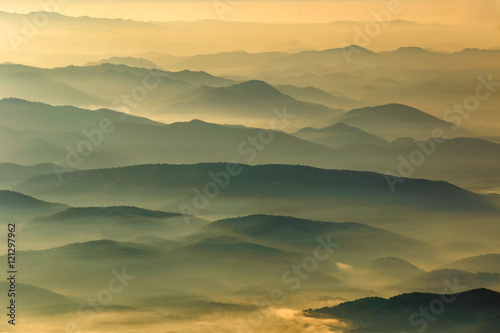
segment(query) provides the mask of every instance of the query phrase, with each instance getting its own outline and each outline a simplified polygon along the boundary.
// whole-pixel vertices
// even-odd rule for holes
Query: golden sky
[[[43,10],[40,3],[48,3],[61,2],[56,11],[66,15],[118,18],[123,18],[147,21],[151,20],[156,21],[220,19],[235,21],[244,21],[278,23],[298,23],[327,22],[343,20],[352,20],[356,21],[373,20],[372,11],[378,12],[386,9],[390,1],[395,1],[400,3],[403,9],[401,13],[395,15],[394,19],[400,19],[426,23],[457,24],[463,25],[483,23],[490,24],[500,24],[500,0],[341,0],[319,1],[241,0],[227,0],[185,1],[159,0],[154,1],[110,0],[3,0],[0,6],[0,11],[19,12],[23,13]],[[216,9],[217,5],[223,13],[222,18]]]

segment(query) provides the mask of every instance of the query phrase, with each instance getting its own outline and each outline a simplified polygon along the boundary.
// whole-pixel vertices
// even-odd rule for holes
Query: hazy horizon
[[[74,0],[66,4],[62,2],[56,12],[72,16],[93,16],[105,18],[116,18],[146,21],[188,21],[208,19],[221,19],[217,14],[216,7],[232,15],[227,19],[237,21],[278,23],[326,23],[336,21],[366,21],[374,19],[370,12],[387,8],[388,2],[379,0],[362,0],[348,1],[344,0],[286,1],[269,0],[265,1],[254,0],[233,2],[204,0],[189,1],[167,0],[141,1],[140,9],[133,1],[107,1],[104,7],[102,1]],[[480,3],[469,0],[427,0],[412,2],[400,0],[396,2],[404,8],[399,18],[424,24],[430,24],[434,23],[467,25],[472,24],[492,24],[499,28],[498,24],[500,17],[500,0],[487,0]],[[10,0],[2,5],[2,10],[26,13],[44,10],[40,2],[33,0],[14,1]],[[451,6],[454,10],[452,14],[448,11]],[[428,14],[433,11],[433,15]]]

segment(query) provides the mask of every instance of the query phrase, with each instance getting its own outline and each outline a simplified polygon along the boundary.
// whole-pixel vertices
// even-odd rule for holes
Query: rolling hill
[[[241,162],[253,160],[257,163],[297,163],[310,160],[327,160],[332,153],[330,149],[295,137],[280,131],[274,131],[265,135],[266,148],[257,150],[248,141],[250,137],[262,138],[262,129],[212,124],[196,120],[184,123],[180,122],[167,125],[147,119],[105,109],[93,111],[68,106],[58,107],[15,99],[0,100],[0,124],[4,129],[0,135],[5,141],[4,150],[0,149],[0,162],[24,164],[54,163],[71,168],[95,168],[121,166],[140,163],[156,163],[161,162],[184,163],[214,162],[235,160]],[[89,145],[93,142],[91,152],[77,153],[84,141]],[[81,163],[76,166],[74,161],[81,159]],[[269,142],[267,135],[272,135]]]
[[[500,273],[500,254],[485,254],[483,255],[475,256],[462,259],[455,261],[444,266],[443,268],[449,269],[462,270],[467,271],[472,273],[481,272]]]
[[[332,109],[322,105],[299,101],[289,96],[283,94],[278,90],[270,85],[262,81],[254,80],[219,88],[203,86],[192,91],[182,95],[181,100],[188,100],[172,104],[164,108],[161,112],[166,113],[186,113],[195,111],[214,115],[247,118],[272,118],[272,111],[275,107],[280,110],[286,107],[288,112],[296,117],[298,121],[309,120],[320,117],[333,117],[344,112]]]
[[[286,251],[226,237],[225,238],[207,239],[166,252],[153,246],[134,243],[122,243],[105,240],[69,244],[65,246],[36,251],[25,251],[18,254],[23,257],[24,266],[25,283],[34,283],[45,288],[76,297],[81,297],[92,291],[101,280],[108,281],[113,275],[113,268],[118,272],[125,271],[127,276],[136,277],[128,282],[134,288],[127,288],[124,293],[116,297],[117,301],[125,300],[124,304],[132,305],[142,303],[146,299],[173,292],[217,298],[238,299],[252,289],[254,295],[267,293],[274,288],[282,286],[281,276],[295,262],[302,260],[303,255],[297,252]],[[311,276],[300,292],[311,290],[320,290],[326,293],[332,287],[339,291],[353,291],[350,287],[321,270]],[[66,267],[56,278],[49,273],[58,267]],[[78,291],[73,287],[76,280],[80,281]],[[162,307],[160,302],[155,304],[153,308]],[[255,267],[253,271],[248,270],[249,266]],[[178,303],[182,306],[182,300],[176,300]],[[139,285],[135,284],[139,280],[143,282]],[[264,255],[268,260],[261,260]]]
[[[187,122],[176,122],[167,125],[147,119],[105,109],[93,111],[68,106],[58,107],[15,99],[0,100],[0,138],[5,144],[0,147],[0,162],[30,165],[54,163],[60,166],[55,168],[78,169],[105,168],[148,163],[192,163],[234,161],[253,164],[303,164],[324,168],[367,170],[398,175],[402,157],[408,161],[410,155],[429,143],[401,137],[388,144],[382,139],[349,125],[339,123],[322,129],[304,128],[293,136],[281,131],[265,132],[261,129],[240,126],[222,125],[195,120]],[[425,163],[415,168],[414,177],[448,181],[483,193],[496,186],[500,153],[500,145],[485,140],[470,138],[452,138],[435,145],[435,153],[425,154]],[[89,142],[89,135],[98,145],[92,145],[92,153],[83,156],[76,151],[82,148],[82,142]],[[102,142],[97,131],[104,120],[109,127],[108,133],[102,133]],[[12,186],[12,181],[21,179],[14,177],[8,186]],[[484,172],[475,172],[479,168]]]
[[[157,69],[153,71],[136,63],[130,67],[122,63],[127,61],[118,60],[111,63],[105,61],[99,64],[83,66],[72,66],[56,68],[40,68],[11,64],[0,64],[0,84],[5,87],[0,94],[0,98],[17,98],[56,105],[70,105],[87,108],[107,108],[130,107],[137,114],[151,114],[169,99],[175,97],[180,93],[202,85],[218,86],[231,85],[235,82],[221,77],[216,77],[202,71],[194,72],[186,70],[175,72],[164,71]],[[148,97],[139,103],[122,99],[123,96],[130,96],[133,91],[141,88],[145,89]]]
[[[364,106],[362,102],[343,96],[339,96],[331,94],[320,89],[312,87],[298,87],[291,85],[276,85],[274,87],[284,94],[294,98],[298,100],[311,103],[320,104],[327,106],[334,109],[351,109]]]
[[[449,137],[471,136],[472,134],[462,128],[454,129],[452,124],[439,119],[433,116],[411,107],[399,104],[388,104],[386,105],[356,109],[352,110],[336,118],[335,122],[342,122],[348,125],[356,127],[389,140],[393,140],[402,137],[412,137],[416,139],[427,139],[434,136],[432,132],[436,129],[441,129]]]
[[[306,316],[321,318],[336,318],[348,321],[354,326],[349,332],[358,332],[362,333],[375,332],[382,332],[393,333],[415,329],[424,329],[430,333],[449,333],[453,332],[474,333],[492,333],[500,329],[500,322],[497,317],[500,310],[500,293],[486,289],[474,289],[462,293],[446,295],[426,293],[418,293],[404,294],[387,299],[375,297],[366,298],[341,304],[335,307],[303,311]],[[429,310],[430,306],[432,315],[425,318],[418,308]],[[432,311],[433,304],[441,304],[445,305],[438,307],[439,311]]]
[[[381,146],[385,147],[388,146],[388,141],[354,127],[341,123],[336,123],[336,124],[323,128],[318,129],[309,127],[304,128],[293,134],[302,139],[325,145],[334,148],[336,148],[347,145],[351,145],[357,143],[362,143]]]
[[[318,237],[325,239],[329,238],[338,246],[334,248],[335,254],[335,260],[352,264],[359,264],[360,261],[365,262],[375,258],[379,255],[395,254],[403,252],[411,256],[432,250],[430,246],[422,242],[377,228],[358,223],[346,223],[324,222],[301,219],[286,216],[252,215],[243,217],[226,219],[213,222],[205,226],[196,234],[189,237],[191,239],[226,236],[239,238],[254,243],[271,246],[291,251],[309,251],[318,245]]]
[[[134,207],[119,206],[121,207],[91,207],[69,208],[52,215],[37,217],[27,224],[23,230],[24,238],[29,241],[30,249],[38,249],[64,245],[69,243],[86,242],[97,239],[112,239],[116,241],[128,241],[153,235],[169,241],[178,240],[197,231],[202,226],[209,222],[198,218],[190,217],[189,223],[186,223],[185,217],[180,214],[160,211],[155,211]]]
[[[422,275],[425,271],[411,263],[405,260],[395,257],[389,257],[388,256],[375,259],[370,263],[370,268],[375,275],[376,276],[382,278],[382,277],[386,278],[389,277],[401,279],[407,279],[418,276],[418,275]]]
[[[469,289],[486,287],[495,290],[500,290],[500,273],[490,273],[477,271],[473,273],[455,269],[440,269],[438,270],[434,270],[387,288],[389,290],[394,290],[400,292],[440,292],[443,288],[446,281],[454,282]]]
[[[22,223],[35,217],[42,215],[52,214],[67,208],[68,206],[62,204],[43,201],[17,192],[6,190],[0,190],[0,219],[2,219],[5,226],[8,223]]]
[[[89,129],[98,127],[101,120],[107,118],[114,122],[119,122],[152,125],[163,125],[145,118],[142,118],[129,115],[125,118],[123,113],[107,109],[102,109],[95,111],[68,106],[54,106],[42,103],[38,103],[12,98],[0,100],[0,125],[22,131],[25,130],[48,133],[61,132],[80,132],[84,129]]]
[[[11,186],[25,179],[30,178],[37,175],[48,174],[53,172],[53,166],[47,163],[29,166],[23,166],[15,164],[9,163],[0,163],[0,187],[3,189],[10,189]]]
[[[20,211],[27,210],[25,211],[38,210],[59,210],[65,208],[66,206],[61,204],[53,203],[46,202],[23,194],[17,192],[6,190],[0,190],[0,206],[3,211]]]
[[[16,300],[22,307],[23,311],[30,314],[50,316],[57,314],[71,313],[79,306],[79,299],[58,294],[46,289],[37,287],[33,285],[22,283],[18,283],[16,287],[18,291]],[[9,290],[10,283],[2,281],[0,285],[1,290]]]
[[[447,183],[415,179],[406,179],[403,186],[391,193],[385,175],[367,172],[332,170],[327,170],[295,165],[263,165],[255,166],[241,165],[236,167],[221,163],[208,163],[191,165],[142,165],[110,169],[77,171],[66,174],[62,182],[52,175],[34,177],[23,182],[15,187],[17,191],[59,201],[81,205],[120,205],[133,203],[144,207],[174,211],[179,211],[179,207],[193,207],[193,203],[197,196],[193,190],[204,191],[204,186],[218,179],[223,184],[229,180],[222,175],[229,166],[234,175],[218,194],[203,211],[245,215],[255,213],[288,214],[292,211],[301,214],[316,209],[320,211],[338,214],[343,211],[353,213],[352,207],[356,207],[355,213],[368,212],[371,208],[384,207],[383,212],[390,215],[403,206],[405,210],[454,212],[463,211],[485,214],[497,212],[498,208],[484,196],[478,195]]]

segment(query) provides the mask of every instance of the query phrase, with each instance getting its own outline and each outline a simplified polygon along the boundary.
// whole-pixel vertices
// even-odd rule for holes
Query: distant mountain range
[[[298,101],[289,96],[283,94],[279,91],[263,81],[249,81],[244,83],[221,88],[205,87],[198,88],[188,94],[187,102],[176,103],[165,107],[161,112],[170,114],[175,113],[189,113],[196,109],[196,113],[209,113],[213,115],[237,117],[242,119],[268,118],[272,119],[273,115],[273,109],[277,109],[281,110],[284,108],[300,122],[307,121],[314,119],[331,117],[342,114],[344,111],[334,110],[322,105]]]
[[[153,304],[149,304],[148,309],[161,309],[167,306],[169,297],[173,292],[193,295],[193,291],[203,288],[202,298],[213,298],[228,297],[251,293],[255,295],[264,294],[268,288],[279,286],[282,273],[295,262],[301,259],[301,253],[280,250],[269,246],[265,246],[230,238],[219,238],[203,240],[166,251],[158,247],[144,244],[103,240],[69,244],[65,246],[36,251],[28,251],[20,252],[25,264],[26,283],[32,284],[36,282],[38,286],[61,293],[65,290],[73,290],[75,279],[85,279],[79,290],[73,293],[79,296],[92,291],[99,280],[112,277],[109,267],[119,267],[117,275],[122,272],[121,267],[126,267],[127,276],[132,276],[144,282],[121,296],[127,306],[144,304],[145,299],[156,298],[160,295],[167,295],[162,303],[158,298]],[[351,293],[353,289],[336,278],[319,271],[307,283],[317,289],[326,291],[331,287]],[[50,273],[54,268],[65,266],[64,271],[55,279]],[[183,312],[194,314],[196,309],[182,308]],[[255,270],[248,272],[248,265],[252,265]],[[264,255],[268,260],[261,260]]]
[[[203,54],[211,54],[225,51],[242,50],[249,52],[282,51],[295,52],[305,47],[320,50],[328,49],[335,45],[349,45],[355,43],[354,29],[368,22],[342,21],[326,23],[306,24],[270,24],[246,22],[235,22],[208,20],[193,22],[143,22],[131,20],[65,16],[57,13],[50,13],[52,25],[46,30],[46,43],[51,46],[59,61],[66,60],[60,55],[67,53],[66,62],[69,62],[68,54],[74,57],[79,54],[81,59],[95,59],[97,54],[87,55],[89,49],[98,50],[100,54],[127,55],[152,52],[158,53],[167,52],[178,57]],[[430,25],[401,20],[389,20],[385,32],[391,39],[384,44],[393,49],[408,44],[405,33],[413,33],[412,44],[424,48],[430,48],[443,44],[447,51],[459,49],[472,42],[477,34],[488,32],[486,28],[471,31],[460,26],[434,24]],[[1,28],[11,28],[16,34],[20,29],[16,24],[24,19],[29,21],[35,13],[21,14],[2,12],[0,16],[2,24]],[[64,47],[71,39],[67,36],[59,36],[54,33],[65,27],[69,37],[78,32],[81,36],[80,42],[70,49]],[[485,36],[477,45],[484,48],[498,47],[498,42],[491,36]],[[28,45],[24,51],[40,53],[51,49],[40,45]],[[180,59],[170,59],[159,62],[149,59],[161,66],[178,63]],[[210,38],[214,33],[224,31],[224,39],[215,41]],[[426,37],[431,27],[437,36],[431,41]],[[263,30],[267,33],[267,38],[264,42],[259,37]],[[91,38],[96,31],[101,33],[102,39]],[[455,39],[458,33],[462,33],[460,40]],[[332,31],[336,31],[335,36],[328,33]],[[254,40],[250,45],[247,40]],[[170,34],[171,31],[176,31],[176,34]],[[237,36],[244,36],[239,40]],[[317,36],[313,40],[310,36]]]
[[[207,113],[224,118],[249,118],[266,119],[268,124],[274,108],[288,108],[289,112],[297,117],[297,121],[310,121],[314,119],[326,119],[343,113],[335,109],[340,107],[359,106],[359,102],[341,97],[336,97],[317,89],[312,93],[301,88],[286,88],[292,97],[284,94],[264,82],[255,80],[241,83],[228,79],[213,76],[205,72],[196,72],[184,70],[179,72],[170,72],[159,70],[149,71],[139,64],[134,64],[132,59],[116,58],[112,61],[80,67],[71,66],[63,68],[47,69],[5,64],[0,65],[0,82],[5,81],[7,88],[0,97],[13,97],[56,105],[72,105],[90,108],[108,107],[121,108],[127,107],[135,114],[147,115],[156,114],[192,114],[192,118]],[[147,98],[140,101],[122,99],[123,96],[128,95],[137,87],[144,89],[145,81],[148,87],[154,87],[147,91]],[[320,102],[325,102],[335,108],[324,106]]]
[[[133,110],[136,112],[150,113],[154,112],[153,104],[156,108],[167,99],[200,85],[220,86],[230,84],[235,81],[213,76],[204,72],[192,72],[188,71],[174,72],[169,72],[156,69],[154,72],[145,68],[130,67],[122,64],[118,61],[104,62],[98,65],[77,67],[73,66],[50,69],[6,64],[0,65],[0,82],[4,82],[8,88],[2,91],[1,98],[13,97],[59,105],[73,105],[83,107],[95,106],[100,107],[132,107],[126,104],[134,103],[142,107]],[[129,102],[120,100],[124,94],[129,96],[134,88],[139,87],[146,89],[144,85],[149,87],[147,103],[137,103],[133,100]]]
[[[121,166],[146,162],[163,162],[167,161],[185,163],[208,161],[224,161],[233,160],[244,161],[252,157],[255,161],[295,163],[309,159],[327,159],[331,152],[328,148],[292,136],[280,131],[274,131],[272,144],[258,154],[253,154],[254,149],[248,141],[249,137],[259,137],[260,129],[226,126],[196,121],[166,125],[146,119],[105,109],[94,111],[85,110],[72,107],[54,107],[44,104],[13,99],[0,100],[0,126],[6,126],[0,135],[6,144],[0,148],[1,161],[23,164],[56,163],[74,168]],[[92,153],[85,156],[78,153],[78,146],[82,141],[90,142],[89,136],[97,144],[89,143],[92,147]],[[107,133],[103,133],[100,127],[104,119],[107,123]]]
[[[500,145],[482,139],[468,138],[455,138],[434,142],[416,141],[411,138],[400,138],[390,142],[373,134],[375,132],[393,137],[399,135],[413,134],[426,139],[441,128],[449,138],[459,134],[472,135],[464,130],[450,129],[452,125],[435,118],[416,109],[401,105],[391,105],[350,111],[344,120],[341,115],[334,125],[323,128],[305,128],[292,135],[278,130],[263,134],[262,129],[209,123],[197,120],[167,124],[106,109],[93,111],[68,106],[58,107],[16,99],[5,99],[0,101],[0,138],[4,144],[0,148],[0,162],[12,164],[0,166],[9,177],[3,184],[6,189],[31,175],[76,169],[103,168],[149,163],[191,163],[233,161],[256,164],[304,164],[324,168],[367,170],[397,175],[449,181],[464,187],[487,192],[487,188],[497,186],[495,180],[500,171],[496,167],[500,161]],[[253,88],[272,92],[271,99],[288,98],[266,84],[257,82]],[[424,154],[425,162],[417,167],[413,167],[408,160],[416,151]],[[26,171],[32,168],[13,167],[12,163],[23,165],[34,165],[44,163],[43,169],[30,174]],[[224,94],[240,96],[238,91],[245,84],[221,88]],[[90,144],[92,151],[84,156],[78,152],[83,143],[87,150]],[[102,133],[100,127],[104,119],[109,127],[108,133]],[[411,174],[399,173],[403,163],[406,169],[415,169]],[[388,121],[376,122],[379,115]],[[256,148],[249,140],[257,138]],[[205,96],[210,96],[215,88],[203,88],[212,92]],[[255,113],[265,116],[261,109]],[[367,122],[367,118],[373,119],[374,124]],[[46,163],[57,163],[55,168]],[[479,168],[485,172],[472,172]],[[262,135],[268,144],[261,142]],[[252,107],[257,107],[259,102],[255,102]],[[97,144],[91,144],[89,137]],[[268,140],[265,135],[273,135]]]

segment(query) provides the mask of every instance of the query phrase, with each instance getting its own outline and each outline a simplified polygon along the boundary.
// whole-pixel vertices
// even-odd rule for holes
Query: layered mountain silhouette
[[[112,239],[118,241],[129,241],[135,238],[146,237],[150,235],[170,240],[178,240],[197,231],[202,226],[209,222],[198,218],[190,217],[186,224],[186,218],[180,214],[160,211],[155,211],[134,207],[119,206],[121,207],[93,207],[69,208],[49,216],[42,216],[34,219],[27,224],[24,230],[25,239],[29,239],[31,244],[37,248],[55,244],[61,246],[71,242],[83,242],[98,239]]]
[[[318,245],[318,237],[322,237],[324,240],[328,239],[337,245],[331,249],[335,251],[334,257],[338,261],[346,260],[351,263],[373,259],[378,255],[386,253],[400,253],[404,252],[410,255],[429,251],[429,245],[419,241],[359,223],[340,223],[313,221],[285,216],[254,215],[244,217],[221,220],[208,224],[197,234],[191,236],[192,240],[201,237],[218,237],[227,236],[241,238],[254,243],[270,245],[286,250],[296,250],[306,251]]]
[[[259,117],[264,117],[273,118],[273,108],[281,109],[286,108],[288,112],[299,120],[338,115],[344,112],[338,110],[334,110],[320,104],[302,102],[283,94],[278,90],[265,82],[255,80],[225,87],[216,88],[203,86],[191,92],[182,95],[182,99],[187,99],[187,101],[169,105],[162,112],[173,113],[171,112],[182,113],[191,112],[194,110],[199,113],[207,112],[216,115],[221,115],[225,114],[234,117],[252,118]]]
[[[59,292],[73,288],[75,279],[84,279],[79,289],[79,294],[91,292],[98,281],[115,276],[111,267],[115,267],[116,274],[124,274],[135,279],[127,281],[132,285],[137,278],[144,282],[121,297],[127,300],[125,304],[143,304],[144,300],[155,296],[177,292],[192,293],[202,287],[204,297],[216,297],[247,294],[250,289],[257,288],[262,290],[253,293],[264,295],[268,288],[279,287],[282,275],[293,263],[302,259],[302,255],[297,252],[286,251],[226,237],[227,238],[207,239],[169,251],[149,245],[128,242],[122,243],[109,240],[103,240],[70,244],[65,246],[36,251],[20,252],[26,264],[26,283],[33,283],[37,280],[38,286]],[[353,292],[352,288],[320,270],[306,284],[316,289],[326,291],[332,287],[340,291]],[[49,274],[54,268],[65,266],[64,271],[55,279]],[[193,315],[197,309],[183,309]],[[249,264],[256,269],[251,272],[247,271]],[[161,308],[161,303],[156,303],[154,307]],[[268,260],[262,261],[264,255]]]
[[[299,100],[284,94],[263,81],[255,80],[237,84],[232,80],[214,76],[202,71],[194,71],[184,70],[177,72],[157,70],[153,71],[137,66],[128,66],[115,61],[81,67],[73,66],[59,68],[47,69],[7,64],[0,65],[0,82],[8,82],[8,88],[1,97],[13,97],[58,105],[74,105],[82,107],[112,107],[129,108],[133,112],[141,115],[180,113],[197,114],[192,111],[215,113],[224,118],[229,116],[272,119],[273,108],[288,108],[291,113],[306,119],[321,117],[327,119],[343,112],[320,104],[321,100],[307,98],[304,102],[300,97],[302,88],[289,87],[294,93],[299,95]],[[147,97],[138,102],[130,97],[132,92],[141,88],[146,90]],[[342,100],[320,91],[331,99]],[[318,94],[316,89],[313,94]],[[349,103],[347,98],[344,102]]]
[[[5,37],[0,58],[0,224],[10,240],[0,251],[0,260],[18,273],[16,287],[17,324],[20,331],[47,332],[61,331],[230,332],[456,333],[500,333],[500,276],[498,231],[500,213],[499,60],[498,37],[486,14],[491,3],[469,5],[475,19],[454,24],[424,24],[396,19],[397,5],[371,12],[373,20],[298,24],[237,21],[237,17],[253,15],[250,3],[245,14],[234,0],[209,4],[226,11],[219,20],[153,21],[66,16],[48,2],[41,5],[56,12],[0,13],[0,29]],[[153,2],[127,3],[121,10],[133,15],[157,15]],[[318,5],[308,3],[300,20],[312,20],[306,11]],[[12,280],[0,282],[0,290],[12,289]],[[257,5],[287,8],[290,4],[278,3]],[[178,11],[187,4],[163,4]]]
[[[408,209],[446,211],[464,211],[482,213],[495,212],[499,209],[484,196],[469,192],[448,183],[414,179],[406,179],[403,186],[393,193],[390,189],[385,175],[367,172],[328,170],[293,165],[230,166],[237,175],[229,177],[222,175],[229,165],[222,163],[189,165],[143,165],[120,168],[71,172],[66,174],[62,182],[53,175],[42,175],[27,180],[14,187],[18,191],[47,199],[55,199],[66,203],[93,206],[104,203],[112,205],[134,202],[147,207],[165,207],[172,211],[179,211],[180,203],[193,207],[193,200],[197,200],[193,188],[202,191],[209,182],[224,184],[224,188],[220,188],[215,199],[211,201],[207,211],[230,211],[234,214],[264,213],[266,212],[285,213],[291,209],[299,211],[308,211],[315,207],[324,210],[341,212],[349,207],[356,207],[357,213],[374,206],[383,207],[387,213],[399,205]],[[228,200],[232,203],[228,208]]]
[[[0,126],[5,126],[6,130],[2,131],[6,144],[3,151],[3,160],[20,164],[54,163],[73,168],[120,166],[145,162],[191,162],[237,160],[244,161],[253,156],[256,161],[297,163],[307,155],[314,159],[327,159],[331,154],[328,148],[297,138],[280,131],[275,131],[266,149],[253,155],[254,148],[247,142],[249,137],[259,137],[260,129],[226,126],[196,121],[166,125],[158,122],[105,109],[92,111],[71,107],[56,107],[14,99],[0,100]],[[78,152],[78,145],[86,140],[93,150],[90,154],[85,150],[83,155]],[[81,160],[81,165],[74,166],[68,165],[68,160],[73,161]],[[101,127],[105,120],[104,134]]]
[[[103,62],[102,64],[82,67],[72,66],[50,69],[8,64],[0,64],[0,82],[8,83],[8,89],[2,91],[1,98],[14,97],[57,105],[73,105],[83,107],[128,107],[134,109],[134,112],[143,114],[152,113],[164,103],[166,99],[171,98],[182,92],[203,84],[216,86],[232,84],[234,81],[216,77],[204,72],[193,72],[187,71],[171,72],[134,66],[130,67],[124,64]],[[133,100],[123,100],[122,96],[126,95],[130,97],[134,88],[141,89],[146,89],[147,100],[141,100],[140,104]]]
[[[316,167],[375,171],[397,175],[449,181],[465,187],[486,192],[488,187],[495,187],[500,155],[499,145],[482,139],[466,138],[457,138],[435,141],[431,139],[416,141],[410,137],[396,139],[388,145],[382,138],[341,122],[325,128],[304,128],[293,136],[278,130],[273,132],[271,137],[260,129],[221,125],[195,120],[188,122],[178,122],[167,125],[144,118],[105,109],[93,111],[66,106],[58,107],[15,99],[5,99],[0,102],[1,128],[0,137],[5,144],[0,147],[0,161],[25,165],[33,165],[43,163],[56,163],[55,170],[113,167],[144,163],[191,163],[229,161],[260,163],[308,164]],[[424,154],[424,164],[415,167],[409,162],[414,153]],[[433,128],[425,122],[420,133],[432,136]],[[108,133],[102,133],[100,126],[104,119],[107,125]],[[258,140],[254,148],[251,137]],[[84,156],[77,151],[84,148]],[[472,172],[480,168],[486,172]],[[430,116],[424,115],[425,119],[434,119]],[[92,149],[90,153],[86,151],[90,145]],[[265,144],[260,140],[263,136]]]
[[[40,103],[36,103],[13,98],[0,100],[1,126],[12,128],[19,131],[28,130],[34,132],[50,133],[59,132],[73,132],[80,131],[87,128],[91,129],[97,127],[102,119],[108,118],[114,122],[130,122],[138,124],[153,125],[163,125],[145,118],[142,118],[129,115],[125,118],[123,113],[118,112],[107,109],[102,109],[94,111],[68,106],[56,106]]]

